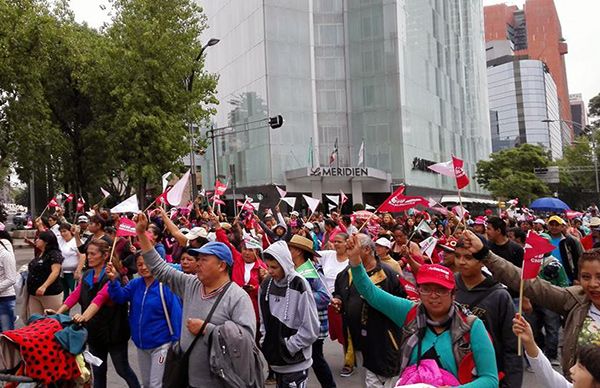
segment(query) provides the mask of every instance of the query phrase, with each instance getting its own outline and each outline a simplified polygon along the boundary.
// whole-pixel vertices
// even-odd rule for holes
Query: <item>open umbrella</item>
[[[532,202],[529,208],[535,210],[539,211],[558,212],[564,212],[571,209],[570,207],[560,199],[552,197],[546,197],[542,198],[539,198]]]

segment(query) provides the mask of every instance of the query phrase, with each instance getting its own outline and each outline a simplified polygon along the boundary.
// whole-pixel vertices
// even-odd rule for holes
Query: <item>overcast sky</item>
[[[567,72],[569,88],[569,93],[582,93],[586,102],[600,92],[600,53],[598,41],[600,37],[600,22],[597,17],[600,13],[600,0],[554,0],[556,5],[561,23],[563,35],[568,44],[569,52],[566,56]],[[110,8],[108,0],[71,0],[71,5],[78,21],[86,21],[91,27],[98,27],[110,18],[109,14]],[[484,6],[503,2],[496,0],[483,0]],[[524,0],[512,0],[505,3],[514,4],[522,7]]]

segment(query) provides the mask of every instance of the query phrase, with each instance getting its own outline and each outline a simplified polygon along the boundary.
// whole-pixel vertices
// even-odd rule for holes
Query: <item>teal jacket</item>
[[[362,264],[351,268],[354,286],[370,305],[387,316],[401,328],[404,324],[408,313],[415,303],[403,298],[392,295],[375,286],[370,280]],[[471,344],[478,377],[472,382],[460,386],[468,388],[497,388],[499,384],[497,368],[494,349],[488,334],[482,321],[477,318],[471,329]],[[443,368],[457,377],[457,365],[453,354],[450,333],[446,331],[438,336],[428,328],[422,342],[422,355],[433,346],[439,356]],[[409,365],[415,364],[417,360],[417,350],[416,346],[411,356]]]

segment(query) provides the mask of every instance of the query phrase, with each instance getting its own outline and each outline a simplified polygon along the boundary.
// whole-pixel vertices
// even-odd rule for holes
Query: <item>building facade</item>
[[[546,66],[542,61],[534,60],[522,60],[514,59],[488,67],[488,85],[492,146],[494,152],[526,143],[540,145],[550,152],[552,159],[556,160],[562,158],[562,147],[561,126],[558,120],[559,114],[559,106],[556,86]]]
[[[489,156],[491,149],[487,100],[482,5],[479,0],[442,0],[427,2],[420,0],[252,0],[220,2],[198,0],[208,18],[207,38],[218,38],[222,41],[206,53],[206,70],[219,74],[217,113],[213,123],[215,127],[234,126],[235,132],[215,139],[218,170],[222,175],[235,178],[236,186],[246,193],[272,196],[275,192],[273,185],[285,186],[289,192],[307,194],[316,197],[341,190],[350,195],[353,202],[378,202],[384,199],[395,184],[406,184],[409,194],[439,195],[455,192],[453,180],[430,172],[426,165],[449,160],[453,154],[465,160],[467,174],[474,175],[476,162]],[[214,181],[214,162],[210,151],[201,159],[204,184],[211,188]],[[286,124],[274,130],[250,123],[277,114],[283,115]],[[485,194],[474,180],[465,192],[476,196]],[[337,143],[336,161],[330,165],[330,157]]]
[[[586,107],[585,103],[583,99],[582,94],[570,94],[570,103],[572,119],[573,123],[572,124],[575,136],[582,136],[584,128],[588,125],[588,121]]]
[[[571,122],[571,113],[565,61],[565,56],[568,52],[568,46],[562,34],[560,22],[553,0],[526,0],[522,9],[504,4],[498,4],[484,7],[485,33],[486,42],[502,40],[509,40],[514,44],[515,56],[519,59],[530,59],[543,61],[547,66],[556,86],[559,103],[561,126],[561,134],[564,144],[568,144],[573,140],[574,134]]]

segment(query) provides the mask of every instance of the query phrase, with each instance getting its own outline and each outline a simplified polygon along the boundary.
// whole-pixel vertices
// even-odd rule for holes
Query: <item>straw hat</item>
[[[313,250],[313,243],[310,239],[303,237],[299,235],[294,235],[288,243],[287,243],[289,247],[294,247],[299,249],[310,253],[314,256],[317,257],[321,257],[318,253]]]

